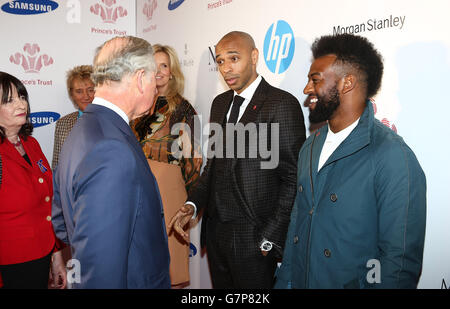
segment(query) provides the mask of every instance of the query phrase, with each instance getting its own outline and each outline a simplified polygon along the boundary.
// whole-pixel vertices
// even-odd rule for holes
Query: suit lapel
[[[19,164],[26,169],[32,169],[32,166],[34,166],[31,155],[30,151],[24,140],[22,140],[22,144],[24,148],[24,149],[31,161],[32,165],[31,167],[10,142],[5,140],[3,143],[5,144],[6,148],[6,152],[4,153],[3,154]]]
[[[314,194],[314,198],[318,201],[323,183],[319,183],[317,177],[319,173],[318,168],[319,161],[321,152],[328,133],[328,125],[324,125],[313,133],[314,135],[313,141],[310,147],[308,155],[309,160],[309,174],[311,178]],[[321,174],[324,171],[321,169]]]
[[[234,91],[230,90],[226,92],[225,92],[223,96],[216,106],[215,110],[211,112],[211,118],[210,122],[219,123],[223,127],[226,123],[226,116],[229,110],[232,103]]]
[[[242,117],[238,122],[243,124],[244,126],[250,123],[257,123],[258,115],[260,110],[264,104],[267,96],[267,92],[269,88],[269,84],[262,78],[262,79],[251,99]],[[242,203],[243,210],[251,220],[250,221],[255,223],[256,225],[260,226],[257,217],[254,212],[252,208],[246,199],[247,195],[243,193],[244,188],[239,187],[237,182],[235,170],[237,165],[238,159],[233,157],[231,164],[233,182],[235,185],[235,190],[243,204]],[[241,162],[243,161],[241,158]],[[245,163],[243,163],[245,167]]]
[[[264,103],[267,96],[267,92],[270,85],[262,78],[262,79],[255,92],[244,113],[239,122],[245,125],[249,123],[253,123],[256,122],[259,111],[262,107]]]
[[[23,147],[31,162],[31,166],[20,154],[14,147],[11,143],[5,141],[7,147],[7,151],[3,154],[11,159],[33,174],[37,175],[41,175],[49,171],[49,167],[44,165],[44,158],[38,156],[31,145],[30,141],[26,141],[22,139],[22,143]],[[40,164],[37,163],[42,160]]]
[[[73,115],[70,118],[70,128],[74,128],[73,127],[78,119],[78,115],[79,113],[78,111],[71,114]]]

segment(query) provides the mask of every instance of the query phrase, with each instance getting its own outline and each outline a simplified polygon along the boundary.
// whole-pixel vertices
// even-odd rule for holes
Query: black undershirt
[[[32,166],[31,161],[27,154],[25,153],[23,156],[24,159],[28,162],[30,166]]]

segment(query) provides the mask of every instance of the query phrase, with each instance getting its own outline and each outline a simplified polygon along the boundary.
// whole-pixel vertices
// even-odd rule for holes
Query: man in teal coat
[[[324,36],[315,41],[312,47],[314,60],[309,71],[309,79],[304,91],[311,103],[310,121],[317,122],[327,120],[328,124],[311,134],[300,151],[298,161],[297,194],[291,217],[281,268],[277,272],[276,288],[416,288],[421,273],[426,219],[426,183],[425,176],[414,154],[401,137],[374,118],[373,106],[368,99],[375,95],[380,87],[383,70],[382,58],[367,39],[359,36],[344,34],[333,36]]]

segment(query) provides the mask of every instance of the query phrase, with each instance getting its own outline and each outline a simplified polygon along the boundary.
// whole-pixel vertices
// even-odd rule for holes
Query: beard
[[[317,99],[318,99],[314,109],[310,110],[309,119],[311,123],[318,123],[329,120],[333,114],[340,104],[339,93],[337,89],[337,85],[334,85],[326,95],[322,96],[318,96]]]

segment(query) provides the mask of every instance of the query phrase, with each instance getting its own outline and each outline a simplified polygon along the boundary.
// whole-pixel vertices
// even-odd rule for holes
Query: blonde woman
[[[182,95],[184,88],[184,77],[175,51],[171,46],[153,45],[155,61],[157,65],[156,82],[159,95],[152,111],[148,115],[136,120],[133,126],[137,137],[142,146],[152,171],[158,183],[162,200],[167,227],[169,221],[179,208],[186,200],[187,194],[198,178],[202,162],[201,157],[196,159],[197,144],[194,140],[194,129],[193,125],[196,112],[192,106]],[[173,288],[186,286],[189,282],[189,245],[178,234],[169,233],[170,273],[171,282]]]

